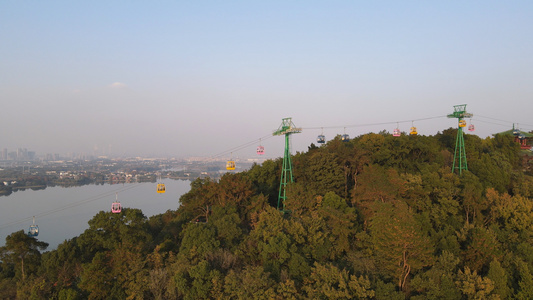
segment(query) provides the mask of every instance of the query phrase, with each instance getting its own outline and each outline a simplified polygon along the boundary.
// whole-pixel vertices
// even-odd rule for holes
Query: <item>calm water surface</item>
[[[43,190],[34,191],[29,189],[15,192],[8,196],[0,197],[0,246],[5,245],[6,236],[16,231],[23,230],[27,232],[29,227],[32,223],[32,216],[36,216],[36,223],[40,229],[38,239],[50,244],[47,250],[52,250],[65,240],[80,235],[88,227],[88,221],[101,210],[110,211],[111,204],[115,201],[116,193],[123,207],[142,209],[144,215],[148,217],[179,208],[179,197],[190,190],[190,181],[163,179],[162,183],[166,185],[166,194],[156,194],[156,183],[145,183],[90,185],[66,188],[58,187],[49,187]]]

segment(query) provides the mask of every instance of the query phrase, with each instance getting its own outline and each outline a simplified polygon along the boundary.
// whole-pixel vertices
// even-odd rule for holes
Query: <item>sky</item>
[[[266,158],[283,156],[284,138],[270,136],[288,116],[303,133],[292,135],[292,151],[305,151],[321,132],[329,139],[343,132],[353,136],[397,128],[407,132],[413,124],[420,134],[431,135],[457,125],[457,120],[446,118],[457,104],[467,104],[467,111],[475,116],[469,121],[477,127],[475,133],[483,138],[512,128],[513,124],[526,131],[533,130],[533,54],[533,1],[107,1],[0,1],[0,148],[26,148],[40,155],[51,153],[109,154],[127,156],[169,156],[176,157],[228,155],[232,157],[254,157],[256,145],[265,145]]]

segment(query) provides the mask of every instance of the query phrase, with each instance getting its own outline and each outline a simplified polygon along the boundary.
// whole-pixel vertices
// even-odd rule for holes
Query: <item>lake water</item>
[[[179,197],[190,190],[190,181],[164,179],[160,182],[165,183],[166,193],[156,194],[156,183],[137,183],[93,185],[89,185],[65,188],[61,187],[48,187],[43,190],[34,191],[29,189],[15,192],[8,196],[0,196],[0,246],[5,245],[5,236],[23,229],[26,233],[32,222],[32,216],[37,217],[35,222],[39,227],[38,240],[49,243],[47,250],[53,250],[66,239],[70,239],[81,234],[89,227],[88,221],[100,211],[111,211],[111,205],[115,200],[117,195],[120,203],[124,207],[141,209],[146,217],[163,213],[169,210],[176,210],[179,205]]]

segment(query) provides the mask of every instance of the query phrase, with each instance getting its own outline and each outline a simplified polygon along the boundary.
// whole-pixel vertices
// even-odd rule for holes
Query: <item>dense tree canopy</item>
[[[125,209],[119,214],[100,212],[90,220],[88,229],[79,236],[63,243],[54,250],[42,253],[48,245],[20,231],[7,236],[5,247],[0,248],[0,299],[355,299],[532,299],[533,293],[533,180],[522,163],[520,150],[510,137],[500,136],[484,139],[469,135],[465,138],[469,169],[460,175],[451,172],[456,130],[450,128],[434,136],[393,136],[385,132],[366,134],[343,143],[338,137],[319,147],[311,145],[308,152],[295,154],[293,159],[295,183],[288,184],[286,206],[291,212],[284,214],[276,209],[282,159],[264,161],[241,173],[226,173],[218,182],[208,178],[191,181],[191,189],[179,199],[181,207],[147,219],[139,209]]]

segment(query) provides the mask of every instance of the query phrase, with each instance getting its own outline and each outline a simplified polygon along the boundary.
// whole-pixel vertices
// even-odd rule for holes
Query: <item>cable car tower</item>
[[[281,176],[279,192],[277,208],[279,211],[280,207],[280,203],[282,206],[282,210],[285,211],[286,190],[286,186],[290,181],[290,183],[294,182],[292,172],[292,166],[290,148],[290,135],[296,133],[301,133],[303,128],[297,128],[293,123],[291,118],[284,118],[279,128],[275,131],[273,133],[274,136],[278,136],[285,135],[285,145],[283,162]]]
[[[447,116],[449,118],[458,118],[458,128],[454,155],[454,159],[452,169],[452,174],[457,168],[459,171],[459,175],[461,175],[463,170],[468,170],[467,163],[465,147],[464,142],[463,129],[466,125],[466,121],[464,121],[464,118],[471,118],[474,114],[466,113],[466,104],[461,105],[454,105],[454,113]],[[458,164],[455,163],[458,159]]]

